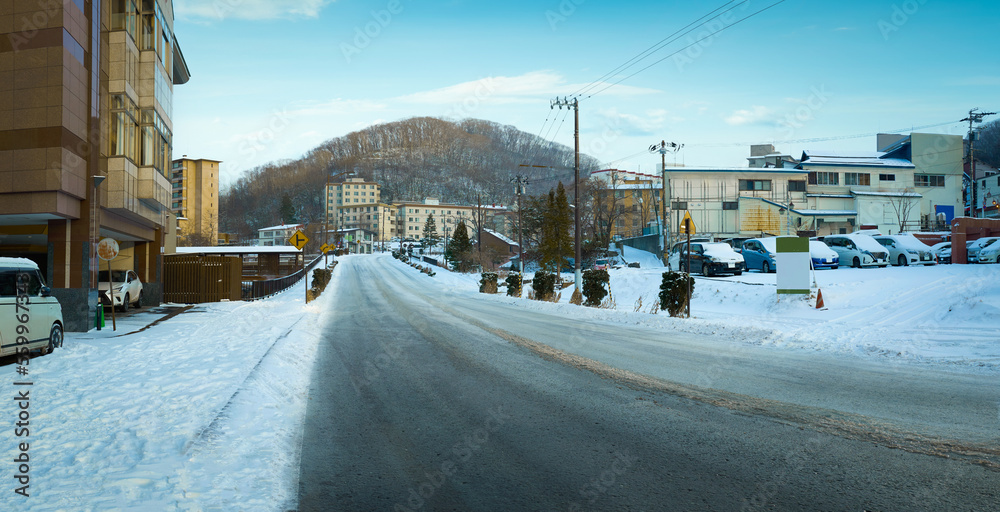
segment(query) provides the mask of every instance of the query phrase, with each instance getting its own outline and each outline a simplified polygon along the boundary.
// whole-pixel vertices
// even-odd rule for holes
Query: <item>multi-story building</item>
[[[202,159],[188,159],[185,154],[184,158],[173,161],[169,176],[171,187],[171,210],[177,219],[178,244],[184,246],[214,246],[219,244],[218,220],[219,210],[219,178],[221,161]]]
[[[290,246],[288,240],[298,231],[304,229],[304,224],[283,224],[279,225],[258,229],[258,235],[257,246]]]
[[[161,296],[160,250],[170,206],[168,177],[172,138],[172,87],[187,82],[190,74],[173,34],[173,16],[171,0],[80,2],[2,2],[0,13],[0,255],[29,257],[39,263],[62,306],[67,330],[84,330],[92,324],[97,302],[97,270],[96,241],[106,236],[118,241],[122,249],[119,257],[110,263],[114,269],[134,269],[145,283],[144,296],[154,302]]]
[[[437,198],[425,198],[423,202],[403,202],[395,204],[397,208],[397,223],[403,238],[411,238],[417,240],[423,239],[423,229],[429,217],[433,216],[437,234],[442,241],[451,237],[460,222],[464,222],[470,239],[476,239],[479,223],[485,229],[492,229],[507,235],[512,226],[506,207],[501,205],[468,205],[442,204]]]
[[[379,183],[366,181],[361,178],[350,178],[344,182],[328,184],[325,188],[326,210],[330,226],[335,230],[350,228],[361,228],[375,234],[377,242],[396,236],[395,215],[395,207],[381,203],[381,192]]]

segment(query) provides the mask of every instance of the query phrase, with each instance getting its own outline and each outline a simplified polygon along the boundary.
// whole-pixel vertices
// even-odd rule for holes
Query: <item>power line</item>
[[[583,94],[587,91],[601,84],[604,79],[609,78],[618,72],[631,67],[652,54],[678,39],[682,36],[694,30],[694,28],[684,31],[709,17],[715,17],[715,13],[737,0],[730,0],[694,21],[677,30],[671,34],[630,59],[581,89],[574,93],[573,96],[579,96]],[[739,4],[731,6],[726,12],[730,11],[740,4],[745,4],[749,0],[739,0]]]
[[[745,17],[738,20],[691,43],[635,72],[588,95],[584,99],[590,98],[603,92],[619,84],[679,53],[697,44],[706,39],[711,38],[720,33],[739,24],[780,4],[788,0],[780,0],[772,4]]]
[[[793,144],[853,139],[876,136],[883,133],[891,133],[911,131],[955,124],[962,121],[948,121],[950,122],[939,123],[920,126],[914,126],[885,131],[865,133],[861,134],[838,136],[801,139],[772,140],[749,142],[709,143],[701,143],[687,144],[691,147],[725,147],[746,146],[758,144]]]

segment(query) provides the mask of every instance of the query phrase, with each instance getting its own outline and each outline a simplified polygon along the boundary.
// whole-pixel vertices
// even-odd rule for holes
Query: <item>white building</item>
[[[262,246],[285,246],[290,245],[288,241],[295,232],[304,228],[303,224],[293,224],[291,225],[282,225],[263,228],[258,230],[258,238],[257,245]]]

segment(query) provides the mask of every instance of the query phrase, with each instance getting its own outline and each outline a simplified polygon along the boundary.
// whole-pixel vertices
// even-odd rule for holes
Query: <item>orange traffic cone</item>
[[[816,308],[819,309],[824,308],[824,303],[821,290],[822,289],[818,289],[816,304]]]

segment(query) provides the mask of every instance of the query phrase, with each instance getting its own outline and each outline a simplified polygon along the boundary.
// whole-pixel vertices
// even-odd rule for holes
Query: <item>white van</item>
[[[889,252],[872,237],[864,234],[843,234],[839,235],[828,235],[821,240],[831,249],[838,253],[840,266],[848,265],[855,268],[876,266],[885,267],[889,265]]]
[[[37,265],[31,259],[0,257],[0,357],[17,353],[20,347],[25,347],[29,350],[40,350],[44,354],[62,345],[64,329],[61,306],[57,299],[50,295],[50,288],[46,286]]]

